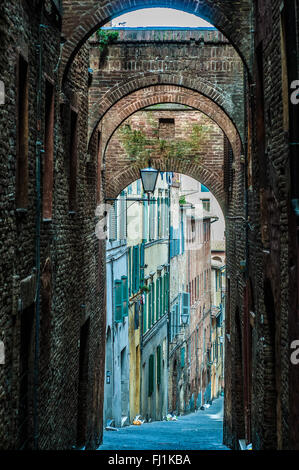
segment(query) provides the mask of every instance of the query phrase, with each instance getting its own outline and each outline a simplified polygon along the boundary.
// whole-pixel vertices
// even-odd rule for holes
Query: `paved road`
[[[145,423],[140,426],[129,426],[121,428],[117,431],[104,431],[103,445],[99,446],[99,450],[230,450],[222,444],[223,406],[223,398],[219,398],[213,402],[211,407],[203,411],[202,410],[183,416],[178,417],[178,420],[172,422],[160,421],[149,423]]]

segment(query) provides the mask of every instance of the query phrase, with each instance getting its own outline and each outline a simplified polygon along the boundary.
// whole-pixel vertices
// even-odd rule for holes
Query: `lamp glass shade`
[[[159,172],[159,171],[153,168],[147,168],[140,170],[140,173],[143,186],[144,192],[149,193],[149,192],[153,193],[155,190],[157,179]]]
[[[182,313],[181,316],[181,320],[184,325],[188,324],[189,320],[189,314],[187,313]]]

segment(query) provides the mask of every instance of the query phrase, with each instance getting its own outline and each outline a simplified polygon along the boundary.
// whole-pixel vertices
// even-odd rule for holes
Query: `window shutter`
[[[151,326],[155,321],[155,285],[153,281],[151,286],[152,292],[152,309],[151,322]]]
[[[160,385],[161,383],[161,347],[162,346],[158,345],[157,350],[157,384]]]
[[[131,259],[132,253],[132,249],[130,246],[128,249],[128,276],[129,292],[129,296],[131,295],[132,291],[132,257]]]
[[[149,360],[149,374],[148,381],[149,379],[148,388],[148,396],[151,396],[153,392],[154,388],[154,356],[152,355],[150,355]]]
[[[128,280],[127,276],[122,276],[121,281],[122,279],[122,316],[128,316]]]
[[[160,285],[159,278],[157,278],[156,281],[156,322],[159,319],[160,315],[159,307],[160,305]]]
[[[114,317],[116,322],[121,322],[122,320],[122,281],[118,280],[114,280],[114,301],[115,315]]]
[[[139,282],[140,274],[139,269],[140,271],[139,252],[139,245],[137,245],[133,247],[133,293],[134,293],[138,292],[139,288]]]
[[[179,333],[180,329],[180,323],[179,306],[178,302],[175,306],[175,331],[176,335]]]
[[[159,311],[160,317],[164,314],[163,309],[163,300],[164,296],[163,287],[163,278],[164,277],[160,276],[159,281],[160,286],[159,288],[160,296],[160,300]]]
[[[152,289],[150,286],[150,289],[148,299],[148,329],[152,328],[151,327],[152,321]]]

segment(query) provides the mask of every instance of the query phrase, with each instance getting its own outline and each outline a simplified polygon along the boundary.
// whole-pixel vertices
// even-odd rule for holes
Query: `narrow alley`
[[[0,0],[0,445],[0,451],[91,451],[98,457],[101,450],[123,449],[299,450],[299,19],[299,0]],[[177,421],[164,421],[170,415],[177,415]]]
[[[230,450],[222,444],[223,434],[223,397],[218,397],[209,408],[185,415],[177,417],[177,421],[158,421],[150,423],[145,423],[140,426],[136,426],[132,425],[118,429],[118,431],[104,431],[103,443],[97,450],[186,450]]]

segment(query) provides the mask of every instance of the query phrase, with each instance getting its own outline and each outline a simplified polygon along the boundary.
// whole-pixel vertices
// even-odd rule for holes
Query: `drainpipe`
[[[38,432],[39,425],[38,406],[39,393],[38,389],[39,385],[39,346],[40,324],[40,285],[41,281],[40,270],[40,243],[41,221],[41,161],[40,163],[41,156],[44,151],[42,147],[41,120],[41,106],[42,84],[42,70],[43,48],[43,40],[42,29],[46,27],[42,22],[43,16],[44,0],[41,3],[40,19],[37,48],[38,50],[38,75],[37,98],[37,112],[36,145],[36,224],[35,257],[36,279],[35,310],[35,344],[34,367],[33,407],[34,446],[36,451],[38,448],[38,441],[39,437]]]

